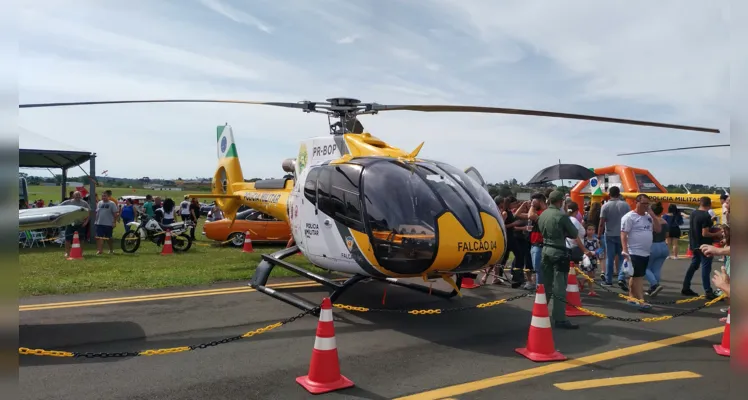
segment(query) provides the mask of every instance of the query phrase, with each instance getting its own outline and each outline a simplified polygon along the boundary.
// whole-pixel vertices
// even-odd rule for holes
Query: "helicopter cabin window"
[[[342,165],[335,166],[331,178],[331,199],[332,217],[346,226],[363,232],[359,191],[359,184],[361,173],[361,167],[354,165]]]
[[[317,203],[316,193],[317,191],[317,179],[319,174],[320,168],[312,168],[309,172],[306,179],[304,186],[304,194],[305,198],[313,204]]]
[[[330,189],[331,169],[326,166],[316,167],[319,171],[317,179],[317,208],[325,213],[328,207],[325,203],[330,199]]]
[[[361,215],[361,210],[359,192],[359,184],[361,171],[361,167],[352,165],[341,165],[339,166],[328,166],[320,167],[320,172],[317,184],[318,209],[344,225],[356,230],[363,231],[363,225]]]

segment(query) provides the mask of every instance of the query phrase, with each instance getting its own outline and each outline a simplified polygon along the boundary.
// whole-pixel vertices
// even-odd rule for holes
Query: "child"
[[[598,262],[598,257],[602,250],[600,246],[600,242],[595,233],[597,228],[592,224],[588,224],[586,228],[586,234],[583,241],[586,249],[595,254],[594,256],[590,258],[590,264],[586,267],[583,262],[579,264],[581,269],[587,276],[594,278]],[[589,295],[593,297],[597,295],[594,289],[594,283],[589,282]],[[588,280],[583,277],[578,280],[581,292]]]

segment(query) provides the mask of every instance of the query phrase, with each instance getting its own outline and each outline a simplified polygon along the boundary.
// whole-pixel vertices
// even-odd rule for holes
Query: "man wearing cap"
[[[578,329],[578,325],[571,323],[566,317],[565,310],[566,288],[571,259],[566,240],[567,238],[575,242],[579,249],[584,249],[584,253],[591,257],[592,253],[584,246],[578,235],[578,231],[568,214],[561,209],[564,199],[564,194],[559,191],[552,191],[549,196],[549,206],[538,219],[538,227],[543,238],[542,259],[542,280],[546,293],[551,294],[548,298],[548,303],[552,301],[551,314],[555,328]]]

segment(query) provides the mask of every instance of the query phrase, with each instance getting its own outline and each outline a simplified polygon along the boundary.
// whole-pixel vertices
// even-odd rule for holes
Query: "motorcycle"
[[[150,241],[160,247],[164,244],[166,231],[169,230],[171,234],[172,249],[177,252],[186,252],[191,248],[192,240],[187,231],[195,224],[191,221],[177,222],[167,225],[161,224],[156,220],[146,215],[140,215],[141,222],[131,222],[127,224],[129,231],[122,236],[121,243],[121,247],[124,253],[133,253],[138,250],[142,241]]]

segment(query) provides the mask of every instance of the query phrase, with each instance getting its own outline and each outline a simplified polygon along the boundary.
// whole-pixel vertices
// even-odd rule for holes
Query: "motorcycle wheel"
[[[190,236],[184,233],[179,235],[172,238],[172,246],[174,251],[181,252],[185,252],[190,249],[192,244],[192,240]]]
[[[134,253],[138,250],[141,243],[141,239],[139,230],[131,230],[123,235],[121,241],[121,248],[123,252],[128,253]]]

